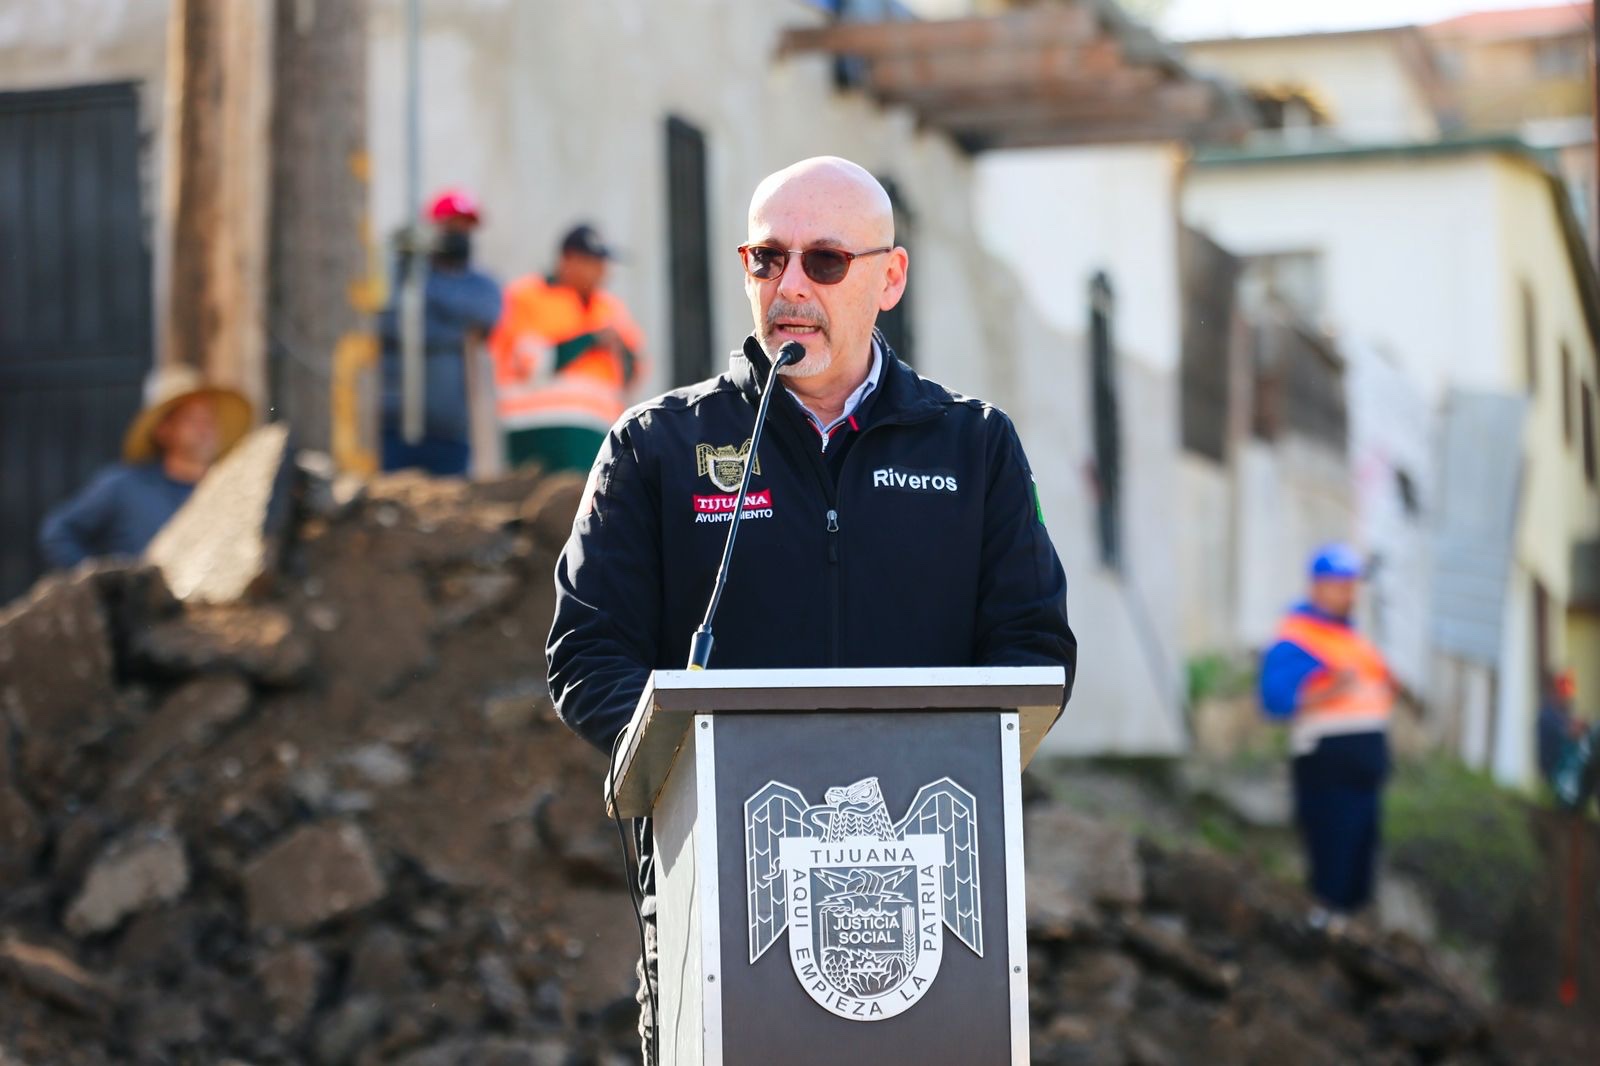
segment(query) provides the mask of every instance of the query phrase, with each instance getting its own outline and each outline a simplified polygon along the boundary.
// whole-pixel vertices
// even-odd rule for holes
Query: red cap
[[[433,198],[427,210],[427,219],[436,223],[454,219],[461,219],[477,225],[479,221],[479,209],[476,199],[466,190],[456,187],[443,189]]]
[[[1571,699],[1576,693],[1576,680],[1572,670],[1563,670],[1554,677],[1554,687],[1556,695],[1565,699]]]

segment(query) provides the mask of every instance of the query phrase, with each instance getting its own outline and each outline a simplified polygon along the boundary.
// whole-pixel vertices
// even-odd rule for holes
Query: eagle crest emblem
[[[708,477],[716,487],[726,492],[737,492],[743,475],[745,462],[750,453],[751,441],[747,439],[741,446],[730,445],[718,447],[703,443],[696,446],[697,474]],[[753,474],[761,474],[758,456],[754,462]]]
[[[796,788],[772,780],[745,803],[749,958],[752,965],[787,931],[791,965],[811,999],[832,1013],[852,1020],[877,1021],[901,1014],[920,999],[939,972],[945,927],[980,958],[983,954],[975,796],[947,776],[922,787],[899,822],[892,820],[876,777],[826,791],[822,805],[811,805]]]

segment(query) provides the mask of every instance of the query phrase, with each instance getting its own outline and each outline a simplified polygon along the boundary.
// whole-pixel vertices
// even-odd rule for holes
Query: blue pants
[[[1387,739],[1380,733],[1324,738],[1313,753],[1295,758],[1293,768],[1296,819],[1306,851],[1309,889],[1323,906],[1345,913],[1357,912],[1372,900],[1380,840],[1381,788],[1388,771]]]
[[[382,440],[382,467],[385,472],[415,468],[419,468],[437,476],[453,476],[464,475],[468,472],[470,459],[470,446],[464,442],[425,437],[414,444],[408,443],[398,429],[385,426]]]

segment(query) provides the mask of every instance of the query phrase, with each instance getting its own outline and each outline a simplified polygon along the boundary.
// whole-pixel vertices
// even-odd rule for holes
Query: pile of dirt
[[[551,570],[582,488],[576,481],[520,476],[480,485],[397,476],[350,500],[312,490],[275,560],[280,573],[242,605],[182,605],[153,566],[103,566],[48,579],[0,615],[0,1064],[273,1063],[533,1066],[637,1061],[632,975],[637,942],[612,826],[599,805],[603,759],[556,722],[547,694],[542,649],[552,606]],[[1540,1015],[1499,1015],[1454,986],[1415,944],[1357,933],[1333,939],[1305,927],[1305,900],[1220,858],[1161,850],[1042,799],[1028,808],[1031,965],[1035,1061],[1076,1063],[1524,1061],[1537,1041],[1540,1061],[1595,1061],[1595,1044]]]

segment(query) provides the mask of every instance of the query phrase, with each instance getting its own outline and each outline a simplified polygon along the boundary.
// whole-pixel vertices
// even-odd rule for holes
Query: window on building
[[[1597,453],[1596,428],[1595,424],[1596,416],[1594,394],[1589,384],[1583,383],[1581,391],[1581,405],[1585,477],[1591,488],[1597,485],[1597,463],[1600,463],[1600,458]]]
[[[1115,571],[1121,570],[1120,532],[1120,423],[1113,330],[1115,300],[1110,280],[1103,271],[1093,277],[1090,284],[1090,339],[1095,489],[1097,493],[1097,530],[1102,564]]]
[[[1245,257],[1245,264],[1239,287],[1239,301],[1242,312],[1252,320],[1260,320],[1271,303],[1286,306],[1305,323],[1315,325],[1323,318],[1324,296],[1322,256],[1316,251],[1293,251]]]
[[[1181,440],[1185,451],[1221,463],[1227,462],[1230,449],[1230,415],[1238,401],[1233,396],[1237,378],[1253,381],[1236,366],[1235,353],[1241,349],[1234,302],[1242,262],[1200,231],[1184,227],[1180,247],[1180,272],[1183,294],[1180,407]]]
[[[1415,482],[1409,472],[1402,468],[1395,468],[1396,491],[1407,519],[1414,519],[1420,514],[1421,506]]]
[[[1570,447],[1574,438],[1573,413],[1573,373],[1571,353],[1568,345],[1564,340],[1560,346],[1561,366],[1561,388],[1560,393],[1562,430],[1565,443]]]
[[[1588,67],[1588,42],[1581,36],[1550,39],[1536,43],[1534,51],[1534,64],[1537,75],[1542,78],[1564,79],[1585,77]]]
[[[879,315],[877,324],[889,346],[900,358],[909,364],[914,361],[914,342],[912,314],[912,301],[913,275],[908,272],[907,287],[898,304],[890,310]],[[888,193],[893,206],[896,244],[911,250],[913,246],[913,219],[896,183],[892,179],[880,178],[880,182]]]
[[[712,323],[706,140],[701,130],[677,117],[668,117],[666,127],[669,282],[671,317],[671,364],[673,385],[685,385],[711,376],[714,350]]]
[[[1535,301],[1532,288],[1526,281],[1520,285],[1521,297],[1523,342],[1527,391],[1531,395],[1536,395],[1538,384],[1537,319]]]

